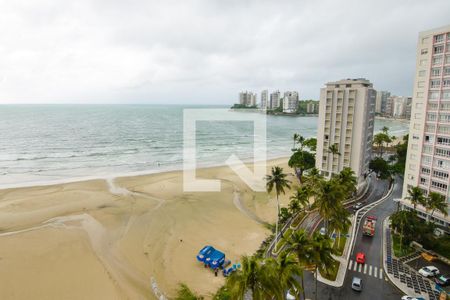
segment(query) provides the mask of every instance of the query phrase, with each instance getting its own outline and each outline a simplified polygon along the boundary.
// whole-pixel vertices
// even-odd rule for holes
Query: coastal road
[[[393,191],[387,199],[370,210],[366,215],[372,215],[377,216],[376,232],[374,237],[367,237],[362,235],[362,231],[363,219],[360,223],[358,232],[353,250],[351,254],[344,283],[341,288],[335,288],[318,282],[318,295],[317,299],[323,300],[334,299],[354,299],[377,300],[377,299],[396,300],[400,299],[403,294],[386,279],[382,265],[382,246],[382,226],[383,220],[395,211],[397,206],[393,199],[401,197],[402,187],[403,182],[401,178],[396,178]],[[314,278],[311,272],[306,272],[305,277],[306,292],[308,298],[314,299]],[[363,281],[363,292],[358,292],[351,290],[351,281],[354,276],[361,278]],[[356,264],[354,260],[357,252],[364,252],[366,255],[366,264],[363,266]]]

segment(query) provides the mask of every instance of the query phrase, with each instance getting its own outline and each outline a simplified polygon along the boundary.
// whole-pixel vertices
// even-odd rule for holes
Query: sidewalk
[[[395,256],[393,251],[393,247],[391,239],[391,231],[389,227],[389,218],[386,218],[383,223],[383,266],[385,273],[391,282],[399,289],[408,296],[421,297],[431,300],[439,300],[439,292],[434,289],[435,285],[432,281],[422,276],[416,271]]]

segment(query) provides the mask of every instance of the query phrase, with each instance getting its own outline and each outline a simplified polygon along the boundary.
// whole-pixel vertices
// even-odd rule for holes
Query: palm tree
[[[332,154],[332,161],[334,161],[334,157],[335,155],[339,156],[342,154],[339,151],[337,144],[332,144],[330,147],[329,145],[328,152]]]
[[[200,296],[198,296],[193,292],[190,289],[186,284],[182,283],[181,282],[177,291],[177,295],[175,299],[176,300],[200,300],[204,298]]]
[[[398,227],[399,229],[400,227],[400,254],[402,251],[404,233],[404,227],[406,223],[410,221],[409,218],[409,212],[407,211],[402,210],[395,213],[390,216],[392,226],[396,231]]]
[[[303,186],[299,188],[298,188],[294,195],[289,199],[291,199],[290,206],[293,205],[298,208],[296,211],[292,211],[292,208],[290,212],[295,213],[302,207],[305,211],[307,206],[309,206],[309,193],[308,188],[307,188]],[[297,203],[295,204],[292,203]]]
[[[342,202],[345,197],[345,193],[343,189],[337,182],[333,180],[327,181],[322,181],[317,192],[317,195],[314,204],[317,208],[320,215],[325,221],[325,229],[328,234],[328,221],[333,214],[342,206]]]
[[[349,167],[345,167],[336,177],[339,183],[344,187],[346,191],[347,197],[350,197],[356,190],[357,179],[356,179],[354,171],[350,168]]]
[[[323,179],[323,177],[318,169],[314,167],[310,170],[308,175],[305,179],[305,186],[309,188],[310,189],[312,193],[316,193],[320,184],[320,183]]]
[[[299,134],[295,133],[294,132],[293,139],[293,146],[292,151],[295,151],[295,147],[296,143],[300,136]]]
[[[405,198],[409,200],[413,205],[414,210],[416,210],[417,203],[418,204],[420,204],[424,206],[426,205],[426,199],[424,195],[422,190],[418,187],[412,187],[412,188],[408,190],[408,192],[409,196]]]
[[[290,188],[290,181],[286,179],[287,175],[283,173],[283,168],[276,166],[271,168],[271,175],[267,175],[266,178],[267,181],[266,186],[269,194],[275,187],[276,194],[277,206],[277,219],[276,223],[275,244],[275,250],[276,250],[278,238],[278,227],[280,211],[279,196],[281,193],[285,194],[285,188]]]
[[[291,294],[295,295],[297,298],[301,291],[302,291],[303,287],[297,280],[298,277],[302,277],[303,273],[303,269],[298,263],[298,261],[295,256],[287,252],[283,252],[277,257],[276,264],[274,264],[275,273],[277,277],[281,284],[282,291],[289,290]],[[284,292],[282,298],[280,298],[284,300]]]
[[[350,214],[343,206],[339,206],[339,208],[333,212],[333,213],[328,222],[329,227],[331,232],[332,230],[336,231],[337,237],[337,243],[339,244],[342,231],[343,232],[347,232],[351,225],[351,222],[349,218]]]
[[[431,209],[431,217],[432,217],[435,211],[436,210],[437,210],[446,216],[448,215],[447,206],[447,202],[444,196],[436,192],[430,192],[426,203],[427,210]]]
[[[306,266],[311,264],[311,252],[310,248],[311,246],[311,242],[308,235],[304,229],[302,229],[293,232],[287,241],[287,246],[286,251],[293,252],[296,256],[299,262],[302,266]],[[301,278],[301,282],[303,295],[303,299],[306,299],[305,291],[304,286],[304,275],[302,271]]]
[[[268,298],[276,296],[277,298],[282,292],[280,282],[274,272],[273,264],[260,261],[259,259],[253,256],[249,257],[244,255],[241,260],[242,262],[242,268],[239,270],[231,274],[227,281],[227,285],[230,291],[231,297],[232,299],[243,300],[249,291],[252,295],[252,299],[259,300],[264,300]]]
[[[315,299],[317,300],[317,283],[318,273],[319,269],[329,270],[328,269],[333,266],[334,260],[332,256],[333,252],[332,242],[330,238],[326,235],[321,235],[316,232],[313,236],[311,243],[310,254],[311,252],[311,260],[315,265],[315,274],[316,272],[315,280]]]
[[[373,143],[379,150],[379,157],[382,157],[383,151],[383,146],[385,139],[385,135],[382,133],[378,133],[380,134],[375,134],[373,138]]]

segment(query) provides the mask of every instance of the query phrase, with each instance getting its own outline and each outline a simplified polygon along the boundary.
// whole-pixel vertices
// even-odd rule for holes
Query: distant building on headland
[[[411,115],[411,109],[412,97],[400,96],[389,96],[386,100],[384,109],[381,115],[385,117],[391,118],[402,119],[409,119]]]
[[[269,106],[271,110],[278,109],[280,107],[281,95],[280,91],[278,90],[273,92],[270,95],[270,106]]]
[[[386,91],[377,91],[375,108],[375,112],[382,115],[385,114],[386,110],[387,98],[390,97],[390,92]]]
[[[256,106],[256,93],[246,91],[244,92],[239,93],[239,104],[245,106],[245,107],[249,107]]]
[[[297,112],[298,108],[299,100],[299,96],[298,92],[294,91],[287,91],[284,93],[283,102],[283,112],[286,113],[293,113]]]
[[[261,93],[261,101],[260,108],[264,110],[270,109],[270,104],[268,90],[263,90]]]
[[[355,173],[356,178],[358,178],[358,189],[362,188],[366,177],[369,172],[369,163],[371,158],[375,111],[376,92],[369,80],[362,78],[356,79],[346,79],[334,82],[327,83],[325,87],[321,89],[320,96],[317,143],[316,166],[324,176],[329,177],[333,174],[338,174],[344,167],[350,167]],[[333,148],[336,148],[337,152],[333,153]]]
[[[318,109],[319,107],[318,103],[316,103],[312,101],[308,102],[307,101],[306,108],[306,113],[309,114],[316,114],[318,113]]]

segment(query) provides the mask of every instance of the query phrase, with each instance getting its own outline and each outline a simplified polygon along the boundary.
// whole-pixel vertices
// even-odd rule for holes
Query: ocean
[[[103,178],[150,173],[181,169],[183,162],[183,110],[187,108],[227,108],[214,106],[148,105],[1,105],[0,110],[0,188],[54,183],[93,178]],[[197,163],[199,167],[222,165],[231,154],[236,154],[241,160],[250,160],[253,156],[253,126],[251,122],[201,121],[197,123],[196,140],[197,147],[196,151]],[[298,133],[306,137],[314,137],[317,133],[317,117],[267,116],[267,158],[287,157],[291,152],[293,134]],[[384,126],[389,127],[392,135],[402,135],[408,132],[408,122],[392,120],[375,120],[375,131],[379,131]],[[239,114],[251,112],[230,112],[228,114]]]

